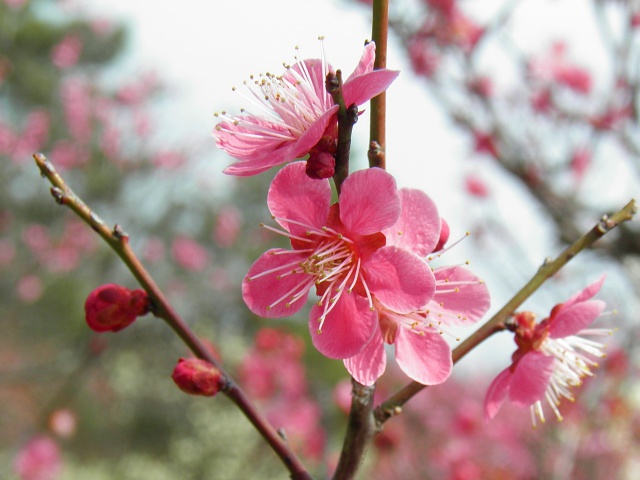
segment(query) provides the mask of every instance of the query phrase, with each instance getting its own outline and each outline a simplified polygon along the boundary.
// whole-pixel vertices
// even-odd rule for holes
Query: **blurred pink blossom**
[[[590,150],[586,148],[577,148],[573,153],[570,162],[570,169],[573,175],[574,179],[578,182],[582,180],[584,176],[591,164],[592,159],[592,155]]]
[[[177,169],[183,166],[187,161],[187,157],[181,152],[165,150],[157,153],[151,157],[151,163],[155,166],[159,168],[173,169]]]
[[[165,253],[165,246],[163,240],[156,237],[152,237],[147,239],[143,247],[142,253],[144,258],[148,262],[153,263],[160,260],[164,257]]]
[[[185,236],[180,236],[175,238],[171,247],[171,251],[174,259],[179,266],[187,270],[194,271],[201,271],[207,268],[209,261],[209,255],[208,251],[194,240]]]
[[[25,126],[22,132],[16,139],[14,145],[12,158],[15,163],[21,164],[30,160],[31,156],[34,152],[42,149],[45,145],[49,137],[50,121],[50,114],[44,110],[34,110],[27,115]]]
[[[16,294],[21,301],[25,303],[32,303],[38,300],[42,295],[44,289],[41,278],[33,274],[29,274],[22,277],[18,282],[16,286]]]
[[[243,219],[241,211],[234,207],[229,205],[228,205],[221,208],[218,213],[214,227],[213,238],[217,245],[224,248],[228,248],[234,244],[240,231]]]
[[[61,96],[65,113],[65,119],[69,130],[75,140],[85,142],[89,140],[91,135],[92,127],[91,116],[92,118],[92,103],[88,84],[79,78],[75,77],[65,79],[61,87]]]
[[[489,189],[484,181],[477,176],[472,174],[468,174],[465,178],[464,182],[466,191],[472,196],[479,198],[485,198],[489,196]]]
[[[13,465],[14,470],[21,480],[54,480],[58,478],[62,467],[62,460],[59,446],[56,442],[49,438],[44,436],[35,436],[21,448],[14,460]]]
[[[530,75],[535,79],[545,82],[553,82],[567,87],[581,94],[586,94],[590,93],[592,85],[592,78],[590,73],[585,69],[572,64],[567,59],[567,46],[562,42],[557,42],[552,45],[550,52],[532,58],[529,63],[528,67]]]
[[[68,34],[57,44],[53,48],[51,55],[52,60],[55,66],[62,69],[70,68],[76,65],[80,57],[83,46],[82,42],[78,36],[73,34]]]
[[[16,249],[13,243],[10,239],[6,238],[0,238],[0,267],[9,266],[15,257]]]
[[[77,418],[75,413],[71,409],[62,408],[54,411],[49,418],[49,426],[52,432],[54,432],[59,438],[71,438],[75,433],[77,425]]]

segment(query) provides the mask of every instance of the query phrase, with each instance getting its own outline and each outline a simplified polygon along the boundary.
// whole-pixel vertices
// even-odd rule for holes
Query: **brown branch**
[[[52,184],[51,193],[57,203],[68,207],[95,231],[117,254],[149,296],[152,304],[152,313],[166,322],[178,335],[197,357],[207,360],[220,371],[224,379],[223,393],[241,410],[280,458],[290,472],[293,480],[307,480],[311,479],[305,468],[286,442],[267,421],[223,368],[174,309],[164,294],[133,252],[129,244],[129,238],[118,224],[112,230],[74,193],[42,153],[32,155],[42,175]]]

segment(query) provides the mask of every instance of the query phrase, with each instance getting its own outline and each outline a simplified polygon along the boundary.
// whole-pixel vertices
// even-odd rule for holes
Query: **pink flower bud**
[[[114,284],[106,284],[97,288],[90,293],[85,303],[85,316],[87,323],[92,330],[99,332],[111,331],[116,332],[128,326],[138,317],[148,313],[150,305],[147,293],[140,289],[133,290]]]
[[[220,371],[206,360],[194,358],[186,359],[180,358],[172,374],[172,378],[178,387],[184,392],[192,395],[213,396],[217,394],[224,385],[224,381]]]
[[[330,153],[324,152],[313,152],[312,150],[306,165],[306,174],[313,179],[321,179],[330,178],[334,175],[335,169],[335,158]]]

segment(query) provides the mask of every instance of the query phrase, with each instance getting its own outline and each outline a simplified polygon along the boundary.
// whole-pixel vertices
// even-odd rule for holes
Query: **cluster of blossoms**
[[[604,279],[604,276],[561,304],[556,305],[551,311],[550,316],[536,325],[534,315],[527,311],[515,314],[511,328],[515,334],[515,341],[518,347],[512,356],[513,363],[496,377],[489,388],[485,402],[485,419],[493,418],[507,398],[517,406],[530,407],[533,426],[537,416],[543,423],[545,419],[541,401],[546,400],[558,419],[563,420],[558,408],[561,398],[573,401],[574,397],[570,389],[581,384],[584,377],[593,375],[592,371],[597,365],[593,358],[604,358],[603,344],[582,337],[610,335],[612,331],[608,329],[588,328],[606,307],[603,301],[590,299],[599,291]]]
[[[328,177],[332,176],[337,138],[337,107],[326,90],[324,80],[331,68],[324,59],[298,61],[280,77],[268,74],[255,81],[252,92],[268,117],[246,114],[236,117],[225,116],[214,132],[219,147],[240,160],[226,169],[225,173],[244,176],[256,174],[278,164],[308,155],[307,162],[296,162],[282,168],[271,184],[267,201],[271,214],[281,228],[266,227],[291,239],[291,249],[272,249],[263,254],[251,267],[243,283],[242,290],[244,301],[255,314],[272,318],[293,315],[305,305],[309,292],[315,288],[318,299],[309,314],[309,326],[314,346],[328,358],[342,359],[352,376],[362,384],[371,385],[383,374],[386,362],[385,343],[395,345],[397,362],[408,376],[422,384],[439,384],[448,378],[452,367],[450,346],[443,337],[443,328],[450,325],[470,324],[481,318],[489,307],[489,295],[485,284],[463,267],[430,269],[425,257],[442,246],[441,238],[448,230],[428,196],[417,190],[398,190],[394,178],[383,170],[376,168],[354,172],[342,183],[337,204],[331,204],[332,192]],[[397,71],[373,70],[375,44],[369,43],[355,71],[342,85],[345,106],[359,105],[385,90],[397,75]]]

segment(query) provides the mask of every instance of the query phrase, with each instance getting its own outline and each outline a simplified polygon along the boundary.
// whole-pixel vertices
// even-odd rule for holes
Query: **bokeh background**
[[[325,478],[336,463],[343,433],[350,385],[341,362],[325,359],[310,346],[304,313],[278,321],[255,318],[242,303],[239,285],[250,264],[267,248],[283,242],[257,225],[269,219],[264,198],[273,172],[238,181],[220,173],[233,160],[214,148],[215,111],[239,112],[248,100],[230,89],[255,73],[282,70],[282,63],[320,55],[320,34],[330,63],[348,72],[355,66],[370,31],[370,7],[364,2],[226,2],[0,0],[0,479],[168,479],[287,478],[286,470],[226,398],[187,398],[169,378],[177,359],[189,353],[161,321],[148,316],[121,333],[96,335],[84,325],[83,301],[91,290],[104,282],[136,287],[128,271],[90,229],[53,201],[30,156],[42,150],[77,193],[109,224],[122,224],[135,249],[185,320],[213,347],[277,427],[282,427],[314,474]],[[493,313],[533,274],[541,263],[640,192],[638,111],[640,8],[634,2],[558,0],[401,0],[392,3],[389,66],[403,73],[389,91],[388,167],[400,185],[423,189],[435,200],[455,239],[472,234],[442,258],[442,264],[469,264],[490,286]],[[524,305],[543,318],[554,305],[606,272],[608,278],[601,293],[610,313],[598,325],[617,327],[597,375],[581,388],[576,403],[561,406],[564,418],[532,431],[527,411],[507,407],[488,425],[482,418],[482,398],[493,376],[509,363],[514,341],[507,333],[491,339],[464,359],[446,384],[426,390],[409,403],[402,415],[388,422],[368,456],[360,478],[586,478],[638,478],[639,472],[638,293],[640,289],[640,232],[637,221],[606,237],[593,251],[583,253]],[[356,125],[353,146],[354,169],[366,167],[367,112]],[[391,364],[377,389],[381,401],[408,381]]]

